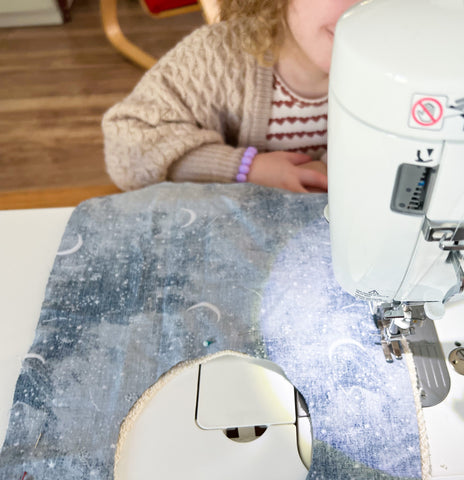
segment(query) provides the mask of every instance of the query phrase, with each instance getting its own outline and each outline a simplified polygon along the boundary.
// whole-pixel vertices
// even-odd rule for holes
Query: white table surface
[[[20,371],[22,361],[33,341],[48,278],[64,230],[73,208],[58,208],[56,209],[41,209],[0,211],[0,446],[3,445],[16,382]]]
[[[5,437],[16,381],[20,372],[21,363],[33,341],[48,278],[63,233],[73,208],[0,211],[0,447]],[[424,410],[432,457],[433,480],[464,480],[464,377],[450,369],[451,383],[451,390],[446,400],[439,405]],[[464,301],[447,306],[446,316],[436,324],[446,358],[457,340],[464,344]]]

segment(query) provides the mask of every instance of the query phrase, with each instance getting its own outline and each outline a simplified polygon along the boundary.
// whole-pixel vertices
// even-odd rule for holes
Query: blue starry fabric
[[[328,199],[325,194],[295,194],[253,185],[181,184],[164,183],[137,191],[85,201],[74,210],[66,229],[49,279],[35,337],[18,379],[6,439],[0,454],[0,479],[17,480],[26,472],[34,479],[100,480],[113,478],[114,455],[121,423],[138,397],[164,373],[178,362],[229,349],[276,361],[305,397],[311,414],[315,439],[313,463],[307,479],[319,480],[358,479],[401,480],[421,478],[419,437],[412,389],[405,363],[386,364],[366,304],[341,291],[332,275],[328,226],[322,213]]]

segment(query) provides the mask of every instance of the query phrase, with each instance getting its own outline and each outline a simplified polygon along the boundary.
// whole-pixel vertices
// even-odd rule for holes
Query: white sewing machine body
[[[436,320],[440,350],[441,364],[439,376],[447,377],[443,399],[431,400],[429,406],[448,398],[434,409],[453,423],[449,424],[435,422],[429,434],[434,445],[441,445],[439,453],[436,447],[431,449],[433,478],[464,479],[464,461],[458,453],[464,433],[464,347],[464,322],[457,327],[455,308],[450,321],[444,305],[461,306],[464,296],[464,106],[464,0],[365,0],[343,14],[336,28],[329,89],[329,142],[328,146],[330,227],[334,273],[341,286],[352,295],[370,302],[376,309],[376,317],[388,317],[387,333],[382,342],[388,360],[387,343],[391,346],[399,341],[390,338],[417,331],[409,338],[420,337],[419,343],[431,343],[422,336],[420,324]],[[428,354],[413,349],[418,370],[422,368]],[[455,354],[454,368],[444,357]],[[398,343],[392,350],[398,358],[401,354]]]
[[[444,231],[454,231],[464,224],[464,3],[460,0],[375,0],[361,3],[346,13],[337,26],[330,83],[329,168],[329,198],[334,267],[337,278],[344,289],[360,298],[377,301],[442,302],[458,281],[454,265],[447,261],[450,251],[439,248],[438,241],[427,241],[422,231],[426,222],[441,230],[433,236],[439,240]]]

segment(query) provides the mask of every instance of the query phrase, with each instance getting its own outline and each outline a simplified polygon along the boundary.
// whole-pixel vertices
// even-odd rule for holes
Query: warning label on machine
[[[447,106],[448,97],[444,96],[438,96],[417,94],[413,96],[409,120],[409,127],[436,130],[442,129],[444,113]]]

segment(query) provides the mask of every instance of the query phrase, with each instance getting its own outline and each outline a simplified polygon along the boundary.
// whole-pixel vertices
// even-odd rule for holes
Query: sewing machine
[[[374,318],[381,331],[381,344],[388,362],[401,357],[406,335],[415,362],[423,407],[433,407],[443,401],[448,405],[441,415],[445,423],[449,412],[458,423],[449,426],[455,433],[448,440],[462,445],[464,430],[464,407],[462,402],[464,389],[464,323],[446,320],[455,305],[461,305],[464,298],[464,73],[464,0],[365,0],[346,12],[337,24],[332,61],[329,97],[329,213],[334,272],[340,285],[351,294],[370,303]],[[434,478],[464,478],[464,463],[459,454],[435,450]],[[442,468],[446,463],[455,465],[449,472]],[[443,325],[448,325],[446,333],[436,333]],[[431,442],[438,433],[428,430]]]

